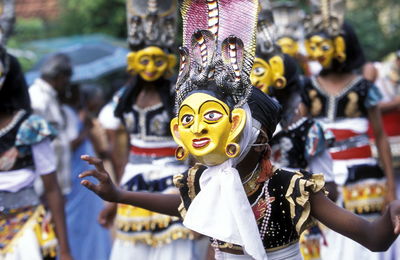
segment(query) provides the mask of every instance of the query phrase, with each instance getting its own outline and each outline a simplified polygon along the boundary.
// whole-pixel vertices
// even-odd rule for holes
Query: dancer
[[[322,192],[324,185],[323,176],[302,171],[292,172],[272,167],[270,163],[267,141],[271,138],[279,119],[280,109],[278,104],[259,90],[251,87],[249,76],[254,57],[258,1],[184,1],[182,5],[184,46],[181,50],[181,68],[177,83],[177,116],[171,120],[171,131],[179,146],[176,151],[176,157],[181,160],[190,155],[200,163],[173,178],[182,195],[124,191],[114,186],[99,159],[84,155],[83,159],[96,166],[96,170],[84,172],[79,177],[95,176],[101,183],[95,184],[83,179],[82,184],[107,200],[130,204],[176,216],[182,214],[185,226],[212,238],[218,259],[301,259],[298,247],[299,234],[316,218],[328,226],[348,236],[373,250],[385,250],[400,232],[400,201],[392,202],[383,216],[371,223],[335,205]],[[370,229],[377,230],[372,235]]]
[[[130,148],[128,163],[124,166],[125,158],[113,158],[117,180],[124,189],[131,191],[139,191],[173,193],[179,193],[173,185],[172,176],[186,169],[185,164],[175,161],[174,154],[176,146],[169,129],[169,123],[172,117],[174,104],[172,91],[172,83],[168,78],[172,76],[176,58],[170,51],[174,45],[176,1],[160,1],[148,0],[147,6],[143,6],[143,1],[127,1],[128,27],[128,41],[132,50],[128,55],[128,71],[132,76],[127,85],[118,92],[111,103],[102,110],[99,116],[100,121],[115,141],[118,128],[123,124],[128,135]],[[159,214],[141,208],[119,204],[115,221],[116,235],[110,259],[130,259],[134,257],[140,259],[194,259],[198,256],[193,255],[195,249],[194,233],[184,227],[178,218]],[[116,204],[109,204],[99,217],[103,225],[110,225],[116,209]]]
[[[55,131],[43,118],[31,114],[31,110],[28,89],[20,66],[16,58],[8,54],[4,48],[0,46],[0,66],[2,71],[0,81],[0,204],[1,208],[0,223],[0,259],[40,259],[47,258],[72,259],[69,249],[64,218],[63,199],[56,179],[56,160],[50,142],[55,136]],[[34,179],[41,177],[44,187],[44,197],[46,205],[50,211],[55,225],[55,233],[45,208],[41,202],[33,187]]]
[[[315,118],[334,133],[336,141],[330,150],[333,160],[334,180],[340,187],[340,195],[338,204],[351,211],[370,220],[376,219],[381,213],[389,202],[395,199],[395,188],[390,149],[382,125],[378,105],[380,94],[375,85],[353,72],[364,64],[364,56],[356,35],[350,25],[342,22],[345,8],[344,1],[321,1],[321,5],[305,22],[307,32],[306,47],[310,57],[320,62],[323,68],[319,75],[306,81],[302,97],[306,114]],[[327,246],[322,246],[322,259],[355,259],[361,257],[365,259],[379,259],[379,254],[373,254],[358,244],[332,231],[327,231]],[[371,149],[367,133],[369,121],[372,127],[384,172],[379,166],[377,160],[372,157]]]
[[[275,33],[275,26],[271,10],[262,10],[259,14],[258,25],[256,58],[251,75],[251,81],[254,86],[263,86],[268,91],[264,91],[277,100],[283,106],[282,117],[279,125],[280,130],[275,132],[273,137],[269,142],[272,149],[271,160],[274,165],[289,170],[294,170],[305,169],[315,173],[323,173],[326,182],[325,186],[329,193],[328,197],[335,201],[337,197],[337,187],[333,180],[332,171],[332,161],[328,149],[328,143],[331,142],[332,135],[329,131],[325,133],[322,128],[315,120],[301,116],[299,113],[299,107],[301,100],[300,96],[302,86],[296,63],[291,56],[282,53],[276,44]],[[304,259],[319,259],[321,233],[317,225],[305,231],[301,239],[301,249]]]

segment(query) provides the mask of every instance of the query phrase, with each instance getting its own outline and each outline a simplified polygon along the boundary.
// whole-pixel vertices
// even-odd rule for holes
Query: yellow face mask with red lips
[[[178,116],[172,119],[170,126],[173,137],[179,146],[176,152],[176,159],[181,160],[186,159],[189,153],[199,162],[208,166],[218,165],[230,158],[236,157],[240,153],[240,148],[237,142],[240,134],[245,126],[246,118],[246,114],[243,109],[237,108],[232,110],[222,101],[210,95],[203,93],[194,93],[185,99],[180,106]]]
[[[130,74],[138,74],[145,80],[150,82],[158,80],[159,78],[163,76],[167,77],[171,75],[174,67],[176,63],[176,57],[171,54],[166,54],[163,50],[158,47],[150,46],[136,52],[132,52],[128,54],[127,59],[128,65],[127,70]]]
[[[345,42],[342,36],[338,36],[333,39],[331,39],[318,35],[314,35],[305,41],[306,50],[310,59],[318,61],[322,66],[324,68],[329,68],[331,65],[334,58],[343,63],[346,59],[345,48]]]
[[[269,88],[274,87],[278,89],[284,88],[286,85],[286,80],[284,77],[284,62],[281,56],[275,55],[267,61],[263,59],[259,58],[255,58],[252,70],[250,76],[250,80],[253,86],[257,87],[265,93],[269,94]]]

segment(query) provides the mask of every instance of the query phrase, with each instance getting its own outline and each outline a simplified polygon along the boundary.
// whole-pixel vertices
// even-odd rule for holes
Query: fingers
[[[87,180],[83,180],[82,179],[81,184],[90,190],[96,193],[97,195],[97,189],[96,185]]]
[[[83,155],[82,154],[81,159],[86,161],[90,164],[95,166],[97,170],[104,172],[106,172],[106,171],[103,164],[102,160],[98,158],[87,155]]]
[[[96,170],[88,170],[78,175],[79,178],[84,178],[90,176],[92,176],[99,180],[101,182],[106,182],[108,179],[108,175],[100,172]]]

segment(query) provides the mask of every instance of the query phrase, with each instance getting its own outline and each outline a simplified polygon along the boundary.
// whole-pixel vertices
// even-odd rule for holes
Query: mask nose
[[[199,120],[195,120],[195,121],[191,127],[191,129],[190,127],[192,133],[195,134],[202,134],[206,133],[206,129],[204,123]]]

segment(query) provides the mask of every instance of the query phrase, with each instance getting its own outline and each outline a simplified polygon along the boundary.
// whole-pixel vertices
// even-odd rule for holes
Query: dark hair
[[[60,53],[58,53],[51,56],[46,60],[42,66],[40,71],[41,73],[41,77],[45,79],[55,79],[57,76],[62,75],[71,76],[72,74],[72,67],[70,58],[66,54]]]
[[[148,82],[143,79],[138,75],[135,75],[137,76],[131,78],[126,85],[126,89],[120,99],[116,108],[114,112],[115,116],[123,119],[123,113],[129,111],[136,100],[137,97],[144,86]],[[162,102],[164,106],[167,110],[171,118],[173,117],[174,99],[171,93],[171,81],[162,77],[151,84],[156,85]]]
[[[279,122],[281,118],[282,107],[274,100],[266,94],[256,87],[252,87],[252,91],[250,96],[248,100],[248,104],[250,108],[253,118],[260,122],[262,126],[266,128],[267,135],[269,140],[271,139],[273,134],[275,131],[276,127]]]
[[[4,60],[8,59],[9,67],[7,74],[5,76],[5,80],[2,87],[0,89],[0,111],[5,112],[11,112],[23,109],[28,112],[32,111],[31,110],[30,101],[27,83],[26,84],[25,78],[20,65],[17,59],[13,56],[9,54],[4,50],[4,52],[1,56],[1,62],[7,62]]]

